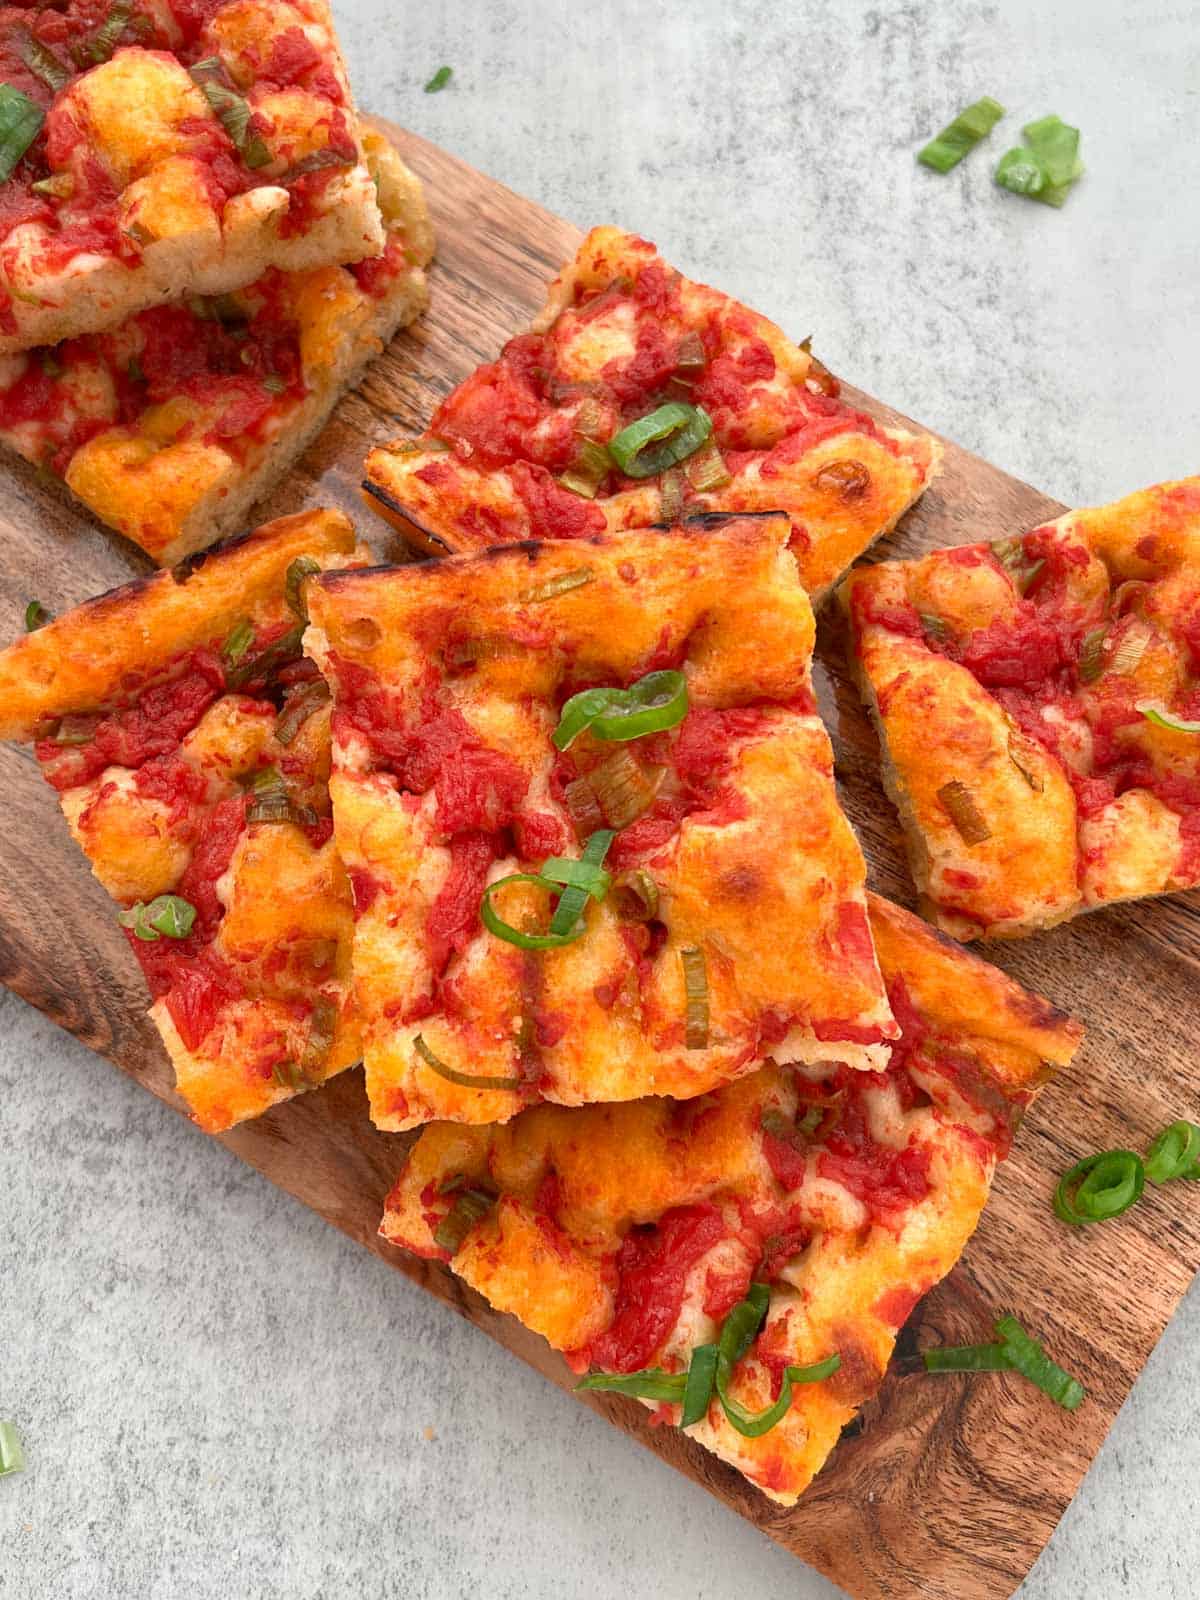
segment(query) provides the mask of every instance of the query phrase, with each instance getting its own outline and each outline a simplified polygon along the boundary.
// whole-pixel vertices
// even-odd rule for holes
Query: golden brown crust
[[[363,160],[345,69],[326,0],[231,0],[208,17],[200,38],[185,38],[169,4],[134,8],[139,43],[128,42],[52,96],[39,160],[65,193],[50,200],[51,219],[20,222],[0,243],[0,288],[10,301],[8,324],[0,335],[0,355],[114,326],[140,309],[189,293],[218,295],[258,279],[269,265],[298,272],[379,254],[383,240],[374,184]],[[221,85],[247,102],[262,147],[244,171],[246,188],[236,193],[212,178],[214,157],[240,162],[205,94],[188,73],[201,59],[220,62]],[[91,221],[86,196],[96,193],[96,172],[115,190],[121,254],[92,239],[72,254],[62,248],[72,226]],[[272,79],[274,44],[294,44],[298,37],[310,58],[285,85]],[[325,167],[320,184],[307,194],[304,172]]]
[[[978,1221],[996,1160],[1004,1156],[1012,1128],[1054,1064],[1067,1065],[1082,1036],[1077,1025],[1003,975],[950,944],[910,914],[872,895],[869,912],[884,974],[905,1023],[905,1038],[886,1074],[831,1074],[828,1068],[781,1069],[774,1064],[687,1107],[659,1099],[575,1109],[536,1107],[503,1128],[432,1126],[417,1141],[387,1203],[381,1230],[387,1239],[422,1255],[446,1258],[466,1281],[566,1353],[575,1369],[626,1370],[650,1364],[682,1371],[695,1347],[714,1338],[724,1312],[752,1280],[772,1282],[766,1327],[736,1373],[735,1394],[752,1411],[772,1403],[783,1364],[809,1364],[837,1351],[843,1367],[830,1381],[798,1387],[784,1420],[755,1440],[736,1433],[715,1402],[692,1434],[782,1503],[792,1504],[819,1470],[856,1408],[877,1388],[900,1328],[917,1300],[953,1266]],[[448,1249],[435,1236],[464,1185],[498,1201]],[[636,1311],[662,1318],[658,1336],[641,1332]],[[893,1174],[882,1187],[862,1183],[863,1171],[887,1169]],[[672,1261],[684,1278],[679,1302],[671,1300]],[[648,1261],[664,1263],[656,1279],[643,1275]],[[850,1152],[870,1152],[860,1167]]]
[[[147,344],[160,352],[164,335],[142,317],[61,350],[0,357],[0,396],[27,379],[30,368],[52,372],[40,416],[0,430],[0,440],[35,464],[61,472],[68,487],[90,511],[166,566],[242,527],[249,508],[284,474],[394,332],[414,319],[427,305],[426,267],[434,244],[421,186],[382,136],[367,129],[363,138],[368,168],[378,185],[388,253],[363,284],[351,267],[328,266],[286,276],[275,272],[238,293],[173,307],[172,340],[212,348],[208,371],[192,372],[178,385],[151,364]],[[129,415],[130,372],[152,381],[140,410]],[[230,432],[229,412],[249,402],[247,426]],[[228,375],[228,339],[236,336],[237,376]],[[287,386],[276,368],[288,369]]]
[[[869,1067],[884,1062],[891,1028],[866,930],[862,854],[836,803],[830,747],[811,698],[812,611],[784,550],[786,519],[772,517],[505,549],[418,566],[332,576],[313,585],[307,645],[336,693],[334,807],[340,852],[363,891],[356,928],[355,973],[368,1028],[366,1063],[374,1120],[395,1130],[436,1117],[484,1122],[513,1115],[535,1093],[570,1104],[666,1091],[686,1098],[753,1066],[766,1036],[783,1059],[833,1058]],[[622,748],[654,788],[640,836],[635,821],[612,846],[615,871],[644,867],[659,887],[658,931],[623,924],[610,900],[589,908],[587,936],[565,947],[529,955],[483,931],[476,909],[485,883],[577,849],[565,786],[609,761],[613,749],[586,739],[560,759],[550,740],[562,698],[585,685],[627,683],[668,662],[686,672],[691,711],[677,733]],[[684,950],[703,953],[710,1018],[705,1044],[684,1044]],[[533,888],[505,888],[495,908],[507,922],[545,915],[545,895]],[[482,1089],[448,1082],[417,1055],[416,1038],[451,1070],[524,1086]],[[449,948],[439,935],[452,900],[457,910]]]
[[[913,561],[884,563],[854,572],[842,588],[862,692],[880,732],[886,785],[905,826],[914,880],[939,927],[959,937],[1018,937],[1110,901],[1168,892],[1200,882],[1200,738],[1153,725],[1140,708],[1152,704],[1188,721],[1200,706],[1200,478],[1138,492],[1109,507],[1073,512],[1020,538],[932,553]]]
[[[791,546],[804,585],[817,603],[843,571],[915,501],[939,468],[940,446],[930,437],[882,427],[836,399],[836,383],[768,319],[673,271],[647,242],[608,226],[593,229],[550,287],[547,305],[531,326],[541,338],[531,376],[530,334],[513,341],[498,361],[480,369],[440,406],[424,439],[377,447],[367,456],[365,489],[370,503],[420,549],[462,551],[522,540],[619,531],[675,520],[680,496],[684,512],[751,513],[783,509],[791,518]],[[593,447],[660,403],[690,395],[710,410],[727,480],[699,472],[700,455],[671,474],[633,481],[610,469],[589,500],[562,487],[574,469],[572,451],[584,435]],[[675,379],[661,352],[687,340],[704,342],[707,364]],[[650,362],[651,377],[635,376],[635,365]]]
[[[162,573],[79,607],[0,654],[0,690],[13,713],[4,734],[29,738],[59,717],[74,717],[77,729],[40,741],[36,753],[59,796],[67,823],[99,880],[125,909],[171,894],[192,908],[193,924],[184,937],[130,938],[155,999],[150,1011],[174,1065],[178,1087],[200,1127],[217,1132],[316,1085],[360,1059],[360,1042],[350,976],[351,898],[329,822],[329,708],[318,679],[305,683],[295,633],[289,679],[247,678],[244,693],[221,667],[217,648],[238,626],[271,643],[297,627],[284,590],[289,566],[302,555],[325,567],[367,559],[344,516],[316,511],[281,520],[193,564],[189,574]],[[285,818],[254,812],[262,783],[292,807]],[[293,709],[295,725],[285,732],[275,702]],[[308,695],[303,719],[295,710],[297,697]]]

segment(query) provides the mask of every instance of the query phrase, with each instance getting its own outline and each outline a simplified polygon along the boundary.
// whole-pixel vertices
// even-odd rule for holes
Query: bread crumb
[[[431,1442],[436,1440],[437,1436],[435,1429],[431,1426],[427,1425],[423,1430],[423,1436],[425,1440]]]

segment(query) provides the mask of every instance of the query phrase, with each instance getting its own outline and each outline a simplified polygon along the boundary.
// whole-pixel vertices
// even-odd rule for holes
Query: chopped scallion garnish
[[[118,921],[141,941],[152,942],[163,936],[173,939],[183,939],[190,933],[196,917],[196,909],[188,900],[176,895],[167,894],[158,896],[149,903],[139,902],[119,914]]]
[[[935,1347],[924,1352],[923,1359],[926,1370],[933,1373],[1013,1371],[1025,1377],[1066,1410],[1075,1411],[1087,1395],[1079,1382],[1050,1359],[1039,1342],[1030,1337],[1015,1318],[1006,1315],[995,1323],[996,1342],[960,1347]]]
[[[584,586],[593,581],[595,574],[591,567],[580,567],[558,575],[535,587],[521,592],[517,597],[519,604],[536,604],[544,602]]]
[[[520,1077],[470,1074],[464,1073],[450,1067],[441,1061],[425,1042],[422,1036],[418,1034],[413,1041],[414,1050],[424,1065],[446,1080],[462,1087],[481,1090],[514,1091],[521,1087]]]
[[[1200,1178],[1200,1127],[1186,1120],[1179,1120],[1170,1125],[1154,1138],[1145,1157],[1145,1175],[1158,1186],[1181,1178]]]
[[[37,136],[44,122],[44,114],[40,106],[9,84],[0,84],[0,182],[7,181]]]
[[[204,96],[211,110],[220,122],[248,168],[254,169],[267,165],[272,159],[270,151],[263,139],[251,130],[252,111],[248,102],[221,81],[223,66],[217,57],[208,57],[189,68],[191,77]]]
[[[453,74],[453,69],[446,65],[442,65],[437,70],[424,86],[424,93],[435,93],[444,89],[449,83]]]
[[[579,860],[557,857],[546,860],[541,869],[540,876],[551,883],[565,885],[550,923],[550,935],[564,935],[572,932],[582,916],[589,897],[602,902],[611,884],[610,874],[603,870],[602,863],[615,836],[614,830],[605,829],[594,832],[586,843]]]
[[[995,100],[986,96],[967,107],[947,126],[918,152],[917,160],[936,171],[946,173],[959,163],[992,129],[1005,113],[1004,108]]]
[[[706,957],[703,950],[697,947],[687,947],[679,951],[684,974],[686,1008],[685,1045],[688,1050],[706,1049],[709,1042],[710,1012],[709,993]]]
[[[962,780],[951,780],[936,791],[938,798],[964,843],[971,846],[985,842],[992,837],[991,831],[979,808],[971,789]]]
[[[27,605],[24,614],[24,627],[27,634],[39,629],[51,620],[51,614],[39,600],[30,600]]]
[[[1144,1190],[1146,1172],[1141,1158],[1128,1150],[1111,1150],[1090,1156],[1077,1163],[1064,1174],[1057,1187],[1054,1198],[1054,1210],[1061,1220],[1074,1226],[1082,1226],[1112,1219],[1124,1213],[1140,1199]]]
[[[625,742],[674,727],[686,716],[689,704],[687,682],[682,672],[667,669],[649,673],[627,689],[607,688],[588,689],[572,696],[565,702],[552,738],[557,749],[566,750],[585,729],[595,738],[608,742]]]
[[[705,409],[671,401],[624,428],[608,442],[608,451],[625,476],[636,479],[652,477],[681,462],[696,452],[712,434],[712,421]]]
[[[287,606],[297,618],[304,623],[308,623],[308,613],[304,595],[304,584],[306,579],[319,574],[322,570],[320,564],[314,557],[302,556],[294,559],[288,566],[285,579],[285,598]]]
[[[0,1477],[23,1472],[26,1465],[22,1442],[14,1423],[9,1420],[0,1420]]]
[[[1185,719],[1170,711],[1159,702],[1151,701],[1137,702],[1136,709],[1140,711],[1147,721],[1157,727],[1177,733],[1192,734],[1200,734],[1200,721]]]
[[[480,1188],[466,1188],[459,1190],[451,1210],[434,1231],[434,1242],[451,1256],[457,1254],[470,1230],[488,1214],[496,1203],[496,1195]]]

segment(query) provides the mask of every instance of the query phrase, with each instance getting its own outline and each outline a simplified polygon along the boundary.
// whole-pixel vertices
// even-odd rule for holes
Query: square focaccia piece
[[[1104,904],[1200,886],[1200,478],[1149,488],[1105,508],[1076,511],[1020,537],[934,552],[915,561],[882,563],[853,573],[844,588],[855,662],[883,747],[885,782],[905,824],[912,870],[929,916],[956,937],[1019,937]]]
[[[115,328],[69,340],[58,346],[0,356],[0,440],[41,469],[61,478],[86,508],[166,566],[240,529],[250,506],[268,492],[324,424],[340,397],[398,328],[412,321],[428,302],[425,273],[434,246],[420,185],[382,136],[366,129],[363,139],[368,167],[377,182],[387,241],[383,255],[356,263],[287,274],[272,269],[250,287],[215,297],[192,297],[139,312]]]
[[[144,579],[88,602],[0,652],[0,737],[35,740],[35,753],[96,876],[122,908],[121,920],[153,997],[151,1012],[174,1066],[178,1088],[201,1128],[217,1132],[318,1084],[360,1058],[350,978],[351,900],[332,835],[328,789],[330,704],[325,684],[300,652],[304,586],[313,571],[367,559],[340,513],[312,512],[280,520],[185,567]]]
[[[503,1121],[537,1098],[572,1104],[668,1092],[686,1098],[753,1069],[770,1049],[783,1060],[832,1059],[866,1069],[885,1065],[894,1028],[864,913],[864,858],[835,797],[830,746],[810,690],[813,613],[786,551],[786,518],[733,518],[702,533],[686,527],[521,547],[313,582],[306,644],[334,690],[333,815],[357,910],[354,965],[372,1113],[377,1125],[397,1131],[440,1117],[472,1122]],[[556,936],[559,883],[547,884],[548,859],[568,859],[568,874],[606,844],[605,881]],[[614,716],[584,728],[566,749],[553,742],[565,701],[599,685]]]
[[[786,511],[801,581],[816,601],[873,541],[891,528],[931,481],[941,450],[931,437],[882,427],[839,398],[837,380],[775,325],[715,290],[680,276],[646,241],[607,226],[594,229],[550,286],[548,302],[529,332],[511,340],[497,361],[481,367],[441,404],[422,440],[379,447],[368,456],[364,491],[380,511],[426,549],[472,550],[525,538],[563,538],[651,525],[702,512]],[[630,427],[661,411],[660,428],[631,456]]]
[[[575,1371],[625,1376],[624,1391],[642,1394],[663,1424],[682,1421],[678,1392],[694,1352],[714,1342],[733,1309],[756,1293],[765,1310],[756,1334],[724,1383],[731,1410],[713,1393],[688,1432],[776,1500],[791,1505],[821,1468],[844,1427],[880,1384],[899,1330],[918,1300],[952,1268],[977,1225],[994,1174],[1022,1114],[1047,1076],[1070,1060],[1082,1036],[1076,1024],[993,968],[949,944],[913,915],[871,896],[871,924],[902,1036],[884,1073],[858,1073],[826,1063],[791,1067],[774,1064],[698,1100],[647,1099],[624,1105],[531,1109],[507,1126],[479,1129],[440,1124],[422,1132],[388,1200],[381,1233],[394,1244],[444,1262],[498,1309],[513,1314],[564,1354]],[[786,1379],[788,1367],[817,1368],[812,1382]],[[631,1375],[650,1371],[667,1381],[644,1386]]]
[[[67,0],[47,7],[8,6],[0,14],[6,129],[0,211],[0,353],[43,345],[120,323],[139,309],[188,294],[217,294],[251,283],[267,269],[302,270],[379,255],[385,241],[373,182],[365,162],[344,67],[326,0],[110,0]]]

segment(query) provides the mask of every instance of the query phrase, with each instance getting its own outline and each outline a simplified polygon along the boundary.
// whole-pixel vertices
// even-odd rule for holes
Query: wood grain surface
[[[1046,1091],[1023,1129],[964,1262],[914,1313],[886,1383],[797,1508],[784,1511],[675,1430],[650,1427],[636,1402],[597,1396],[579,1397],[860,1600],[992,1600],[1012,1594],[1044,1545],[1200,1261],[1200,1207],[1190,1185],[1157,1190],[1118,1224],[1073,1232],[1056,1223],[1049,1202],[1059,1172],[1083,1154],[1111,1145],[1141,1146],[1170,1119],[1200,1112],[1193,1018],[1200,968],[1200,901],[1193,895],[1098,913],[1025,943],[987,947],[990,959],[1082,1018],[1089,1036],[1074,1066]],[[383,558],[403,558],[395,537],[362,505],[357,488],[367,446],[424,425],[436,401],[523,324],[540,303],[544,283],[580,240],[579,231],[409,133],[388,129],[426,185],[440,240],[429,314],[386,352],[257,519],[325,503],[344,507]],[[73,845],[28,751],[0,747],[5,823],[0,844],[0,978],[160,1097],[176,1105],[168,1062],[144,1013],[146,993],[105,897]],[[411,1259],[376,1237],[384,1198],[410,1140],[371,1128],[360,1073],[355,1072],[222,1138],[240,1156],[564,1388],[573,1382],[564,1362],[513,1320],[496,1314],[441,1266]],[[0,571],[0,635],[14,637],[31,596],[57,611],[149,568],[135,548],[97,528],[65,497],[13,462],[0,485],[5,560]],[[913,903],[895,816],[879,787],[875,740],[842,667],[843,641],[827,617],[819,639],[821,704],[834,740],[845,801],[870,859],[874,888]],[[949,443],[944,473],[888,544],[905,552],[1020,531],[1061,511],[1057,503]],[[905,1361],[922,1342],[986,1339],[995,1313],[1012,1308],[1088,1386],[1090,1400],[1072,1417],[1007,1376],[926,1378]],[[905,419],[851,389],[862,408],[891,423]],[[76,907],[69,919],[42,915],[45,905]]]

